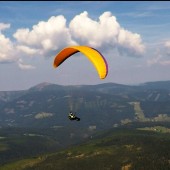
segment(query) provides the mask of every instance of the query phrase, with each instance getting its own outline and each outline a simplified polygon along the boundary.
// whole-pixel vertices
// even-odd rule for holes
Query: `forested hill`
[[[14,170],[58,170],[56,169],[63,170],[98,170],[100,169],[105,170],[109,169],[124,170],[129,170],[133,169],[142,170],[166,170],[170,169],[169,156],[170,144],[170,129],[166,128],[157,127],[145,128],[139,128],[137,129],[133,128],[124,127],[111,129],[101,133],[101,132],[95,135],[87,141],[77,146],[67,148],[67,149],[58,152],[54,152],[50,154],[46,154],[40,155],[36,157],[32,157],[28,159],[19,160],[0,167],[3,170],[7,170],[11,168]]]
[[[67,86],[55,85],[57,84],[43,83],[39,84],[27,90],[18,91],[0,92],[0,126],[31,127],[43,127],[66,126],[70,123],[67,117],[68,113],[71,109],[76,112],[81,119],[79,123],[79,127],[86,127],[93,126],[97,128],[107,128],[136,121],[144,122],[149,121],[169,121],[170,119],[170,81],[165,81],[163,82],[151,82],[133,86],[111,83],[107,83],[95,85],[87,85]]]

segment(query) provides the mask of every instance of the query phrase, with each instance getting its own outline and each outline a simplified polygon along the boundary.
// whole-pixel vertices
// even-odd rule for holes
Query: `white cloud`
[[[148,66],[157,65],[167,66],[168,65],[169,67],[170,63],[170,58],[169,60],[170,52],[170,41],[164,41],[166,42],[162,42],[158,44],[154,44],[152,48],[150,50],[154,51],[153,52],[152,57],[149,57],[151,58],[147,60],[147,64]]]
[[[9,38],[5,37],[4,35],[0,33],[0,62],[11,62],[16,60],[17,58],[14,51],[14,47],[12,42],[11,42]]]
[[[25,70],[30,70],[35,69],[35,67],[31,65],[28,64],[24,64],[22,60],[23,59],[19,59],[18,61],[18,65],[20,69]]]
[[[47,21],[41,21],[36,24],[32,26],[32,29],[26,28],[21,28],[17,30],[13,35],[15,42],[6,37],[0,32],[0,62],[18,61],[18,66],[23,69],[29,69],[33,67],[22,62],[18,60],[24,57],[37,56],[41,56],[46,57],[53,56],[60,50],[66,46],[75,45],[89,45],[95,48],[105,50],[105,52],[110,51],[118,50],[119,52],[123,51],[126,54],[130,53],[135,55],[138,54],[143,54],[145,48],[142,42],[140,35],[132,32],[121,27],[116,18],[116,17],[111,14],[111,12],[105,12],[100,16],[98,20],[91,19],[86,11],[74,17],[67,26],[65,17],[61,15],[55,16],[50,17]],[[0,23],[0,31],[10,28],[10,24]]]
[[[86,44],[94,47],[99,48],[103,46],[108,46],[111,48],[116,47],[114,46],[123,48],[132,52],[141,54],[144,52],[145,48],[142,42],[140,35],[136,33],[133,33],[121,27],[119,23],[117,21],[115,16],[114,16],[109,12],[105,12],[99,17],[99,21],[95,21],[89,18],[88,13],[85,11],[79,15],[75,16],[72,21],[71,21],[69,26],[72,37],[76,39],[76,41],[82,44]]]
[[[163,51],[164,55],[169,56],[170,56],[170,40],[166,41],[165,40]]]
[[[120,29],[118,37],[118,42],[120,46],[121,44],[121,46],[131,50],[136,53],[142,54],[144,52],[145,48],[143,44],[142,43],[140,35],[136,33],[135,34],[131,32],[124,29]]]
[[[18,58],[17,54],[16,56],[15,46],[13,42],[2,33],[3,30],[10,28],[10,24],[0,23],[0,63],[4,63],[15,62]]]
[[[170,41],[166,41],[164,45],[166,46],[164,47],[170,48]]]
[[[38,53],[39,51],[39,50],[31,48],[27,46],[22,45],[18,45],[16,48],[19,50],[17,51],[23,52],[29,55],[33,55]]]
[[[53,16],[47,21],[41,21],[36,25],[33,26],[31,31],[28,28],[24,29],[18,29],[14,35],[13,35],[20,44],[23,44],[31,47],[32,48],[36,48],[40,50],[41,50],[41,54],[46,54],[49,52],[58,50],[58,49],[71,44],[76,44],[71,38],[71,36],[67,27],[66,26],[66,19],[61,15],[57,16]]]
[[[8,28],[10,28],[10,24],[0,23],[0,33],[3,29],[4,30]]]
[[[153,58],[152,58],[148,60],[147,61],[147,65],[149,66],[154,65],[160,63],[160,61],[162,57],[160,54],[155,55]]]

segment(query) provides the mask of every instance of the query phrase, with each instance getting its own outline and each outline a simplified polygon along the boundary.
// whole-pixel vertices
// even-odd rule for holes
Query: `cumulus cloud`
[[[114,16],[109,12],[105,12],[100,16],[98,21],[93,20],[89,17],[86,11],[74,17],[70,22],[68,28],[66,24],[66,19],[61,15],[57,16],[53,16],[47,21],[41,21],[36,25],[33,26],[31,31],[27,28],[23,29],[18,29],[13,36],[16,38],[17,42],[23,45],[27,46],[32,49],[38,49],[37,52],[39,51],[43,55],[49,55],[52,51],[56,51],[66,46],[73,45],[84,44],[92,46],[96,48],[103,48],[107,47],[111,48],[118,47],[119,49],[123,48],[123,50],[128,50],[135,54],[142,54],[144,51],[144,46],[141,39],[140,35],[136,33],[133,33],[121,27],[117,21],[115,16]]]
[[[75,16],[72,21],[71,21],[69,26],[72,37],[76,39],[76,41],[82,44],[87,44],[94,47],[99,48],[103,46],[107,46],[110,48],[116,47],[123,48],[127,50],[129,50],[137,54],[141,54],[144,52],[145,48],[142,42],[140,35],[136,33],[133,33],[121,27],[119,23],[117,21],[116,17],[111,14],[111,12],[105,12],[99,17],[99,21],[97,21],[90,19],[87,12],[85,11],[79,15]]]
[[[33,55],[38,53],[39,51],[39,50],[31,48],[27,46],[23,45],[19,45],[15,48],[19,51],[25,53],[29,55]]]
[[[31,29],[27,28],[19,28],[12,36],[16,39],[13,42],[3,34],[2,35],[1,31],[10,28],[10,24],[0,23],[0,58],[0,62],[11,61],[17,61],[20,68],[24,69],[28,69],[33,68],[32,66],[25,64],[21,61],[20,62],[21,57],[39,56],[47,57],[55,55],[58,50],[60,50],[66,46],[75,45],[87,45],[92,46],[95,48],[114,51],[115,50],[120,51],[118,52],[124,51],[124,53],[128,54],[128,52],[135,55],[137,54],[141,55],[145,51],[145,47],[143,43],[140,35],[132,32],[123,28],[118,22],[115,16],[112,15],[111,12],[104,12],[96,21],[88,16],[88,12],[85,11],[76,16],[69,22],[71,23],[66,24],[66,18],[62,15],[54,16],[50,17],[47,21],[41,21],[34,25],[33,25]]]
[[[3,63],[15,61],[17,58],[14,51],[14,46],[10,39],[6,37],[2,34],[0,32],[0,62]]]
[[[77,44],[71,38],[71,36],[69,32],[69,30],[66,26],[66,19],[61,15],[57,16],[53,16],[47,21],[41,21],[36,25],[33,26],[31,31],[28,28],[24,29],[18,29],[14,35],[13,35],[19,43],[22,44],[29,46],[29,48],[36,48],[38,52],[39,51],[41,50],[41,54],[44,55],[51,51],[55,51],[58,50],[58,49],[71,44]]]

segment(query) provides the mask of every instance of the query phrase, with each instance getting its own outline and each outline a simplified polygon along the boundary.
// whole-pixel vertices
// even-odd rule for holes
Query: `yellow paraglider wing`
[[[59,52],[56,56],[54,60],[53,66],[56,68],[57,67],[61,64],[69,57],[78,52],[80,52],[82,53],[92,62],[96,69],[99,75],[100,79],[104,79],[107,75],[108,71],[108,68],[107,63],[105,59],[100,52],[93,48],[86,46],[70,46],[66,48],[65,48]]]

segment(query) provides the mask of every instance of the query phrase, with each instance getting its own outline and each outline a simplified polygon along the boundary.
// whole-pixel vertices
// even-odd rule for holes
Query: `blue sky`
[[[27,89],[39,83],[46,82],[64,85],[96,84],[111,82],[123,84],[137,84],[152,81],[157,81],[170,80],[170,2],[166,1],[98,1],[25,1],[0,1],[0,10],[1,11],[0,20],[0,91],[11,90],[18,90]],[[55,56],[64,46],[75,45],[89,45],[99,50],[105,57],[108,63],[109,68],[107,77],[103,80],[99,79],[98,75],[95,69],[85,56],[78,53],[66,60],[58,69],[54,69],[52,65]]]

